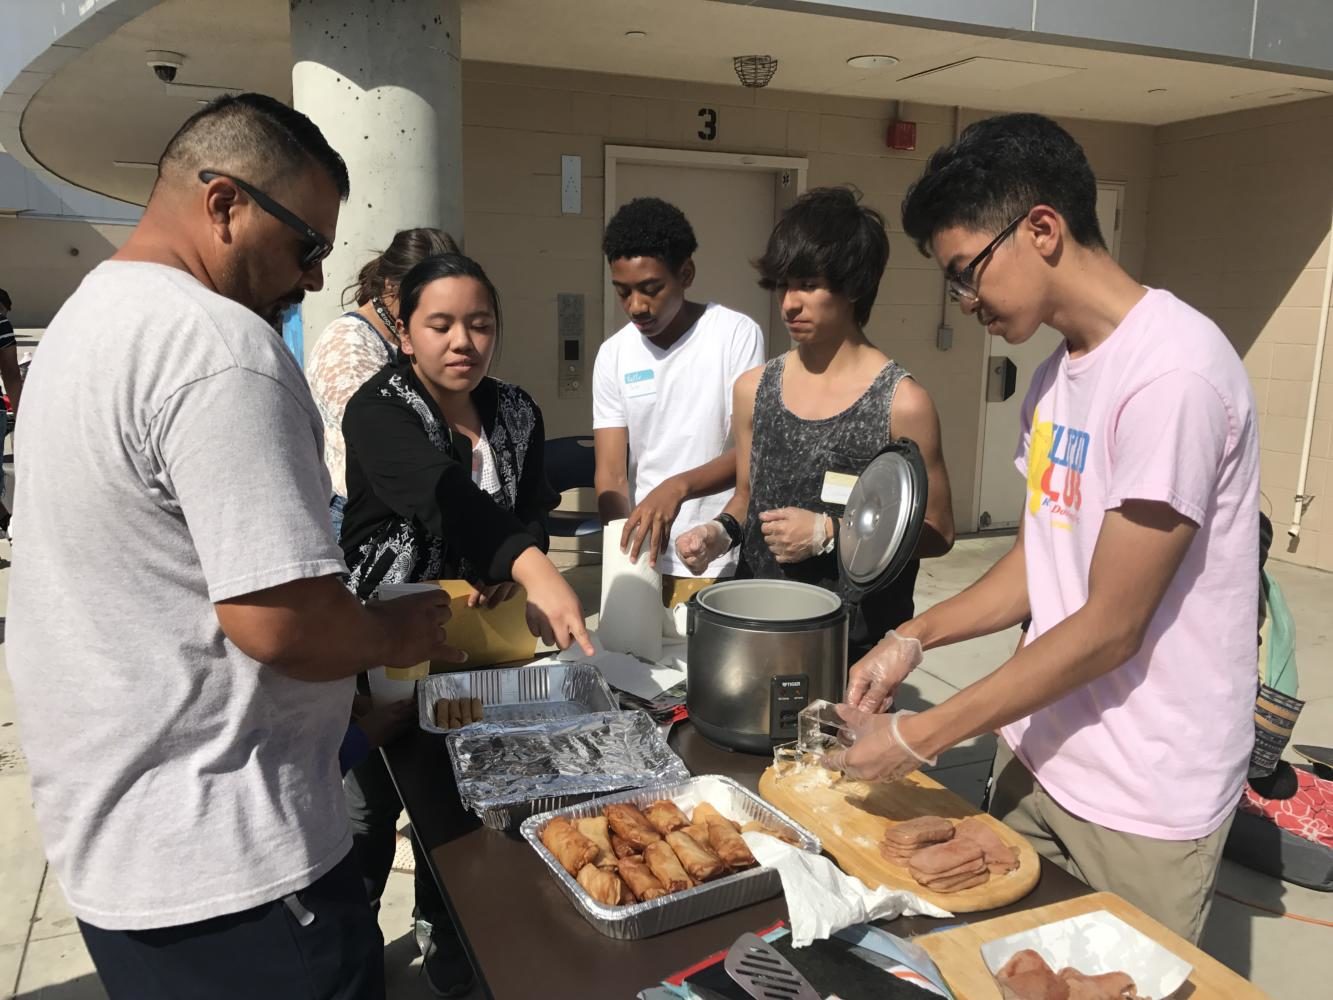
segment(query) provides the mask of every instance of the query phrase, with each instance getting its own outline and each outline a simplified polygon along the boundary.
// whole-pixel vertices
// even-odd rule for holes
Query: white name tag
[[[826,471],[820,498],[823,502],[838,505],[846,505],[853,487],[859,478],[851,474]]]
[[[623,377],[624,381],[624,393],[626,398],[637,398],[655,396],[656,392],[655,372],[650,368],[638,371],[625,373]]]

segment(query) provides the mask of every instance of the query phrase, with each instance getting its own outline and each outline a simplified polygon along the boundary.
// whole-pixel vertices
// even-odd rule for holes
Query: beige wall
[[[16,327],[44,327],[86,274],[108,257],[123,243],[131,231],[129,225],[107,225],[82,222],[0,217],[0,284],[14,300],[13,322]]]
[[[1322,300],[1333,197],[1333,98],[1171,124],[1156,130],[1156,168],[1151,191],[1145,281],[1171,290],[1216,320],[1242,355],[1253,384],[1260,417],[1263,505],[1277,529],[1273,556],[1333,571],[1333,522],[1327,491],[1333,484],[1333,350],[1325,354],[1306,493],[1317,496],[1304,517],[1300,544],[1291,550],[1286,533],[1292,514]]]
[[[587,300],[585,341],[590,355],[602,336],[603,263],[599,252],[603,210],[603,145],[608,143],[808,157],[808,186],[854,183],[889,222],[892,258],[867,332],[882,349],[909,367],[931,393],[939,407],[959,529],[973,529],[984,354],[983,334],[950,306],[948,316],[956,331],[951,351],[935,348],[944,284],[935,263],[920,256],[901,232],[899,205],[908,185],[918,176],[926,156],[953,137],[954,108],[905,104],[902,115],[918,122],[916,152],[891,152],[883,142],[891,108],[887,102],[612,76],[469,62],[464,67],[464,184],[466,249],[486,266],[502,293],[508,337],[497,373],[529,388],[541,404],[550,436],[586,432],[591,424],[591,397],[558,401],[555,391],[555,296],[559,291],[582,292]],[[1141,267],[1152,159],[1152,129],[1147,127],[1082,121],[1066,123],[1085,144],[1099,178],[1126,182],[1123,258],[1134,274]],[[559,179],[561,153],[583,157],[583,213],[579,216],[560,216]],[[719,114],[717,140],[699,141],[698,109],[706,104]],[[963,110],[963,124],[982,113]]]

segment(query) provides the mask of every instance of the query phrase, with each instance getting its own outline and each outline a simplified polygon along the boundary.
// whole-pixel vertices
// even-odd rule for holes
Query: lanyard
[[[389,311],[380,297],[376,296],[371,298],[371,303],[376,313],[389,332],[390,337],[396,345],[397,331],[397,320]],[[386,348],[392,361],[395,355],[395,345],[386,342]]]

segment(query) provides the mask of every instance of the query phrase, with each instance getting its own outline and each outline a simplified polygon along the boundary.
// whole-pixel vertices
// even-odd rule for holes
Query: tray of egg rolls
[[[752,831],[770,834],[813,854],[821,851],[820,839],[727,776],[705,775],[601,797],[530,817],[521,823],[520,835],[535,849],[580,914],[601,934],[616,939],[646,938],[778,895],[782,887],[777,871],[757,865],[741,834]]]

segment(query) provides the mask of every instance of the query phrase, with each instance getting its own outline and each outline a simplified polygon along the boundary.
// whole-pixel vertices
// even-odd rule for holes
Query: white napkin
[[[589,663],[597,667],[611,686],[649,701],[684,680],[686,675],[685,668],[674,660],[666,663],[649,663],[632,655],[608,651],[596,631],[590,631],[589,636],[596,652],[591,658],[575,645],[542,662],[578,662]]]
[[[843,873],[827,858],[801,850],[766,834],[752,831],[741,834],[758,862],[779,872],[789,912],[793,947],[802,947],[826,938],[844,928],[878,919],[893,919],[902,915],[947,918],[953,915],[909,892],[882,887],[872,891],[861,880]]]
[[[637,654],[649,660],[656,660],[661,656],[662,636],[664,625],[661,591],[661,575],[642,555],[635,563],[619,546],[625,519],[611,521],[605,526],[602,556],[599,627],[605,647],[616,652]]]

